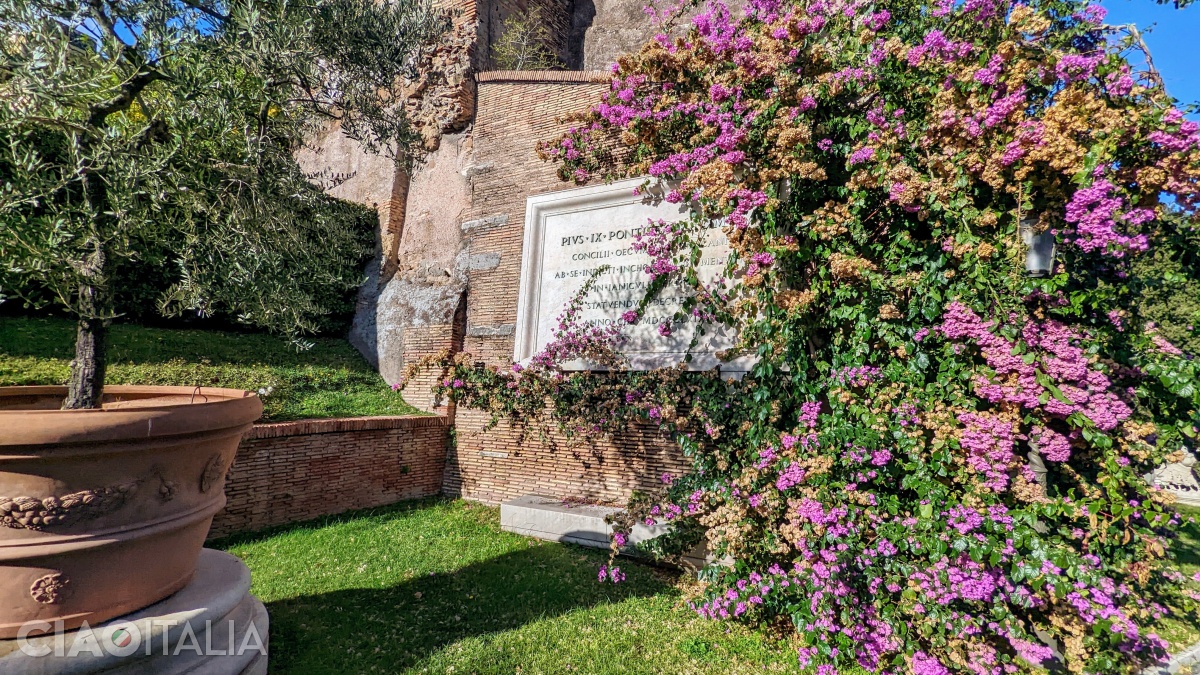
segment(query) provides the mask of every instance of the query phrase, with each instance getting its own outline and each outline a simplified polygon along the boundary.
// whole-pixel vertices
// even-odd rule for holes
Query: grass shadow
[[[264,542],[284,534],[311,532],[342,524],[348,524],[365,518],[376,519],[386,519],[400,517],[434,507],[449,507],[457,501],[444,495],[422,498],[405,500],[388,505],[355,510],[322,516],[308,520],[273,526],[254,531],[238,533],[211,539],[205,542],[206,547],[224,550]]]
[[[255,593],[266,602],[270,615],[271,671],[278,673],[391,673],[419,667],[452,644],[511,631],[531,623],[634,598],[677,594],[671,583],[678,573],[623,560],[627,581],[618,585],[597,583],[597,568],[606,561],[607,551],[530,539],[497,529],[497,509],[437,497],[323,518],[281,528],[224,538],[208,544],[240,556],[253,571]]]
[[[312,349],[299,350],[284,337],[261,332],[240,332],[210,328],[164,328],[114,322],[109,333],[109,360],[113,363],[159,364],[178,360],[216,365],[266,365],[282,368],[302,367],[315,364],[357,372],[374,373],[374,369],[344,340],[327,337],[310,338]],[[71,320],[57,317],[2,317],[0,321],[0,352],[12,357],[70,360],[74,356],[75,325]]]
[[[1171,544],[1170,548],[1174,555],[1176,563],[1193,567],[1200,567],[1200,509],[1176,504],[1176,509],[1184,520],[1178,532],[1178,536]]]
[[[333,673],[394,672],[417,665],[442,648],[463,639],[517,629],[529,623],[580,609],[660,592],[663,588],[657,583],[633,583],[614,586],[596,584],[594,567],[579,564],[574,546],[539,546],[464,567],[451,573],[429,575],[383,589],[352,589],[267,603],[271,618],[271,668],[275,673]]]

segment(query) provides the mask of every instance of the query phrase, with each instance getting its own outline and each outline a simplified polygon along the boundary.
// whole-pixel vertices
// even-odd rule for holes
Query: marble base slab
[[[250,572],[239,559],[225,552],[203,549],[193,579],[186,587],[164,600],[139,611],[101,624],[57,634],[40,632],[54,629],[49,623],[34,627],[30,637],[0,641],[0,675],[199,675],[266,675],[268,658],[269,618],[265,606],[250,593]]]
[[[613,528],[604,520],[608,516],[620,512],[620,508],[600,505],[568,503],[561,500],[532,495],[526,495],[501,504],[501,529],[526,536],[598,548],[609,548]],[[638,523],[631,531],[626,548],[660,536],[669,531],[669,526],[661,524],[650,527]],[[696,551],[694,555],[685,556],[686,560],[697,568],[705,566],[706,560],[702,551]]]
[[[1189,675],[1197,670],[1197,664],[1200,664],[1200,643],[1198,643],[1171,657],[1169,661],[1143,670],[1141,675]]]

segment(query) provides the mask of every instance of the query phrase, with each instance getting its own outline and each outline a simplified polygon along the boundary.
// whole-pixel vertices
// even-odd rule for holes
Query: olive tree
[[[173,274],[157,303],[161,314],[226,312],[240,321],[296,338],[315,329],[332,293],[343,293],[360,283],[362,256],[373,240],[361,221],[312,183],[294,159],[295,152],[317,129],[335,126],[370,150],[405,158],[418,136],[404,115],[401,92],[404,78],[448,25],[447,18],[420,0],[375,3],[371,0],[0,0],[0,295],[51,299],[79,320],[65,409],[98,407],[105,376],[106,331],[147,251],[165,251]]]

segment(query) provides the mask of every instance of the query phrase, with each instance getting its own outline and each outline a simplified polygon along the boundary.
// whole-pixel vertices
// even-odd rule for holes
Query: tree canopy
[[[361,283],[363,258],[370,255],[375,239],[361,214],[326,197],[301,170],[293,155],[316,130],[336,126],[369,149],[403,157],[419,138],[404,115],[402,78],[417,66],[421,53],[448,25],[444,16],[420,2],[377,3],[367,0],[0,0],[0,291],[35,301],[48,296],[80,319],[80,350],[72,380],[73,405],[94,406],[103,377],[103,332],[141,266],[167,266],[169,283],[156,300],[162,314],[219,312],[295,337],[314,330],[334,300]]]

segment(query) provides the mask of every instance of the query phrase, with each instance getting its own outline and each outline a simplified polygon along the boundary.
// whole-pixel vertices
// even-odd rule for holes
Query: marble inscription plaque
[[[634,190],[643,180],[631,179],[607,185],[581,188],[529,197],[527,206],[514,359],[524,363],[551,341],[562,310],[590,278],[597,278],[583,305],[581,320],[588,324],[617,325],[627,337],[621,348],[633,369],[647,369],[677,365],[685,360],[689,345],[698,328],[695,319],[673,324],[669,338],[659,334],[659,325],[670,320],[687,296],[687,288],[668,287],[649,305],[638,324],[627,325],[620,315],[637,307],[651,280],[645,269],[651,257],[632,248],[636,235],[652,221],[676,222],[687,219],[687,206],[634,195]],[[715,353],[734,344],[728,328],[709,326],[692,351],[691,369],[710,369],[720,363]],[[729,254],[728,241],[719,226],[709,229],[698,272],[703,280],[710,281],[723,273]],[[721,364],[729,371],[746,370],[742,363]],[[589,363],[575,362],[566,367],[587,370]]]

